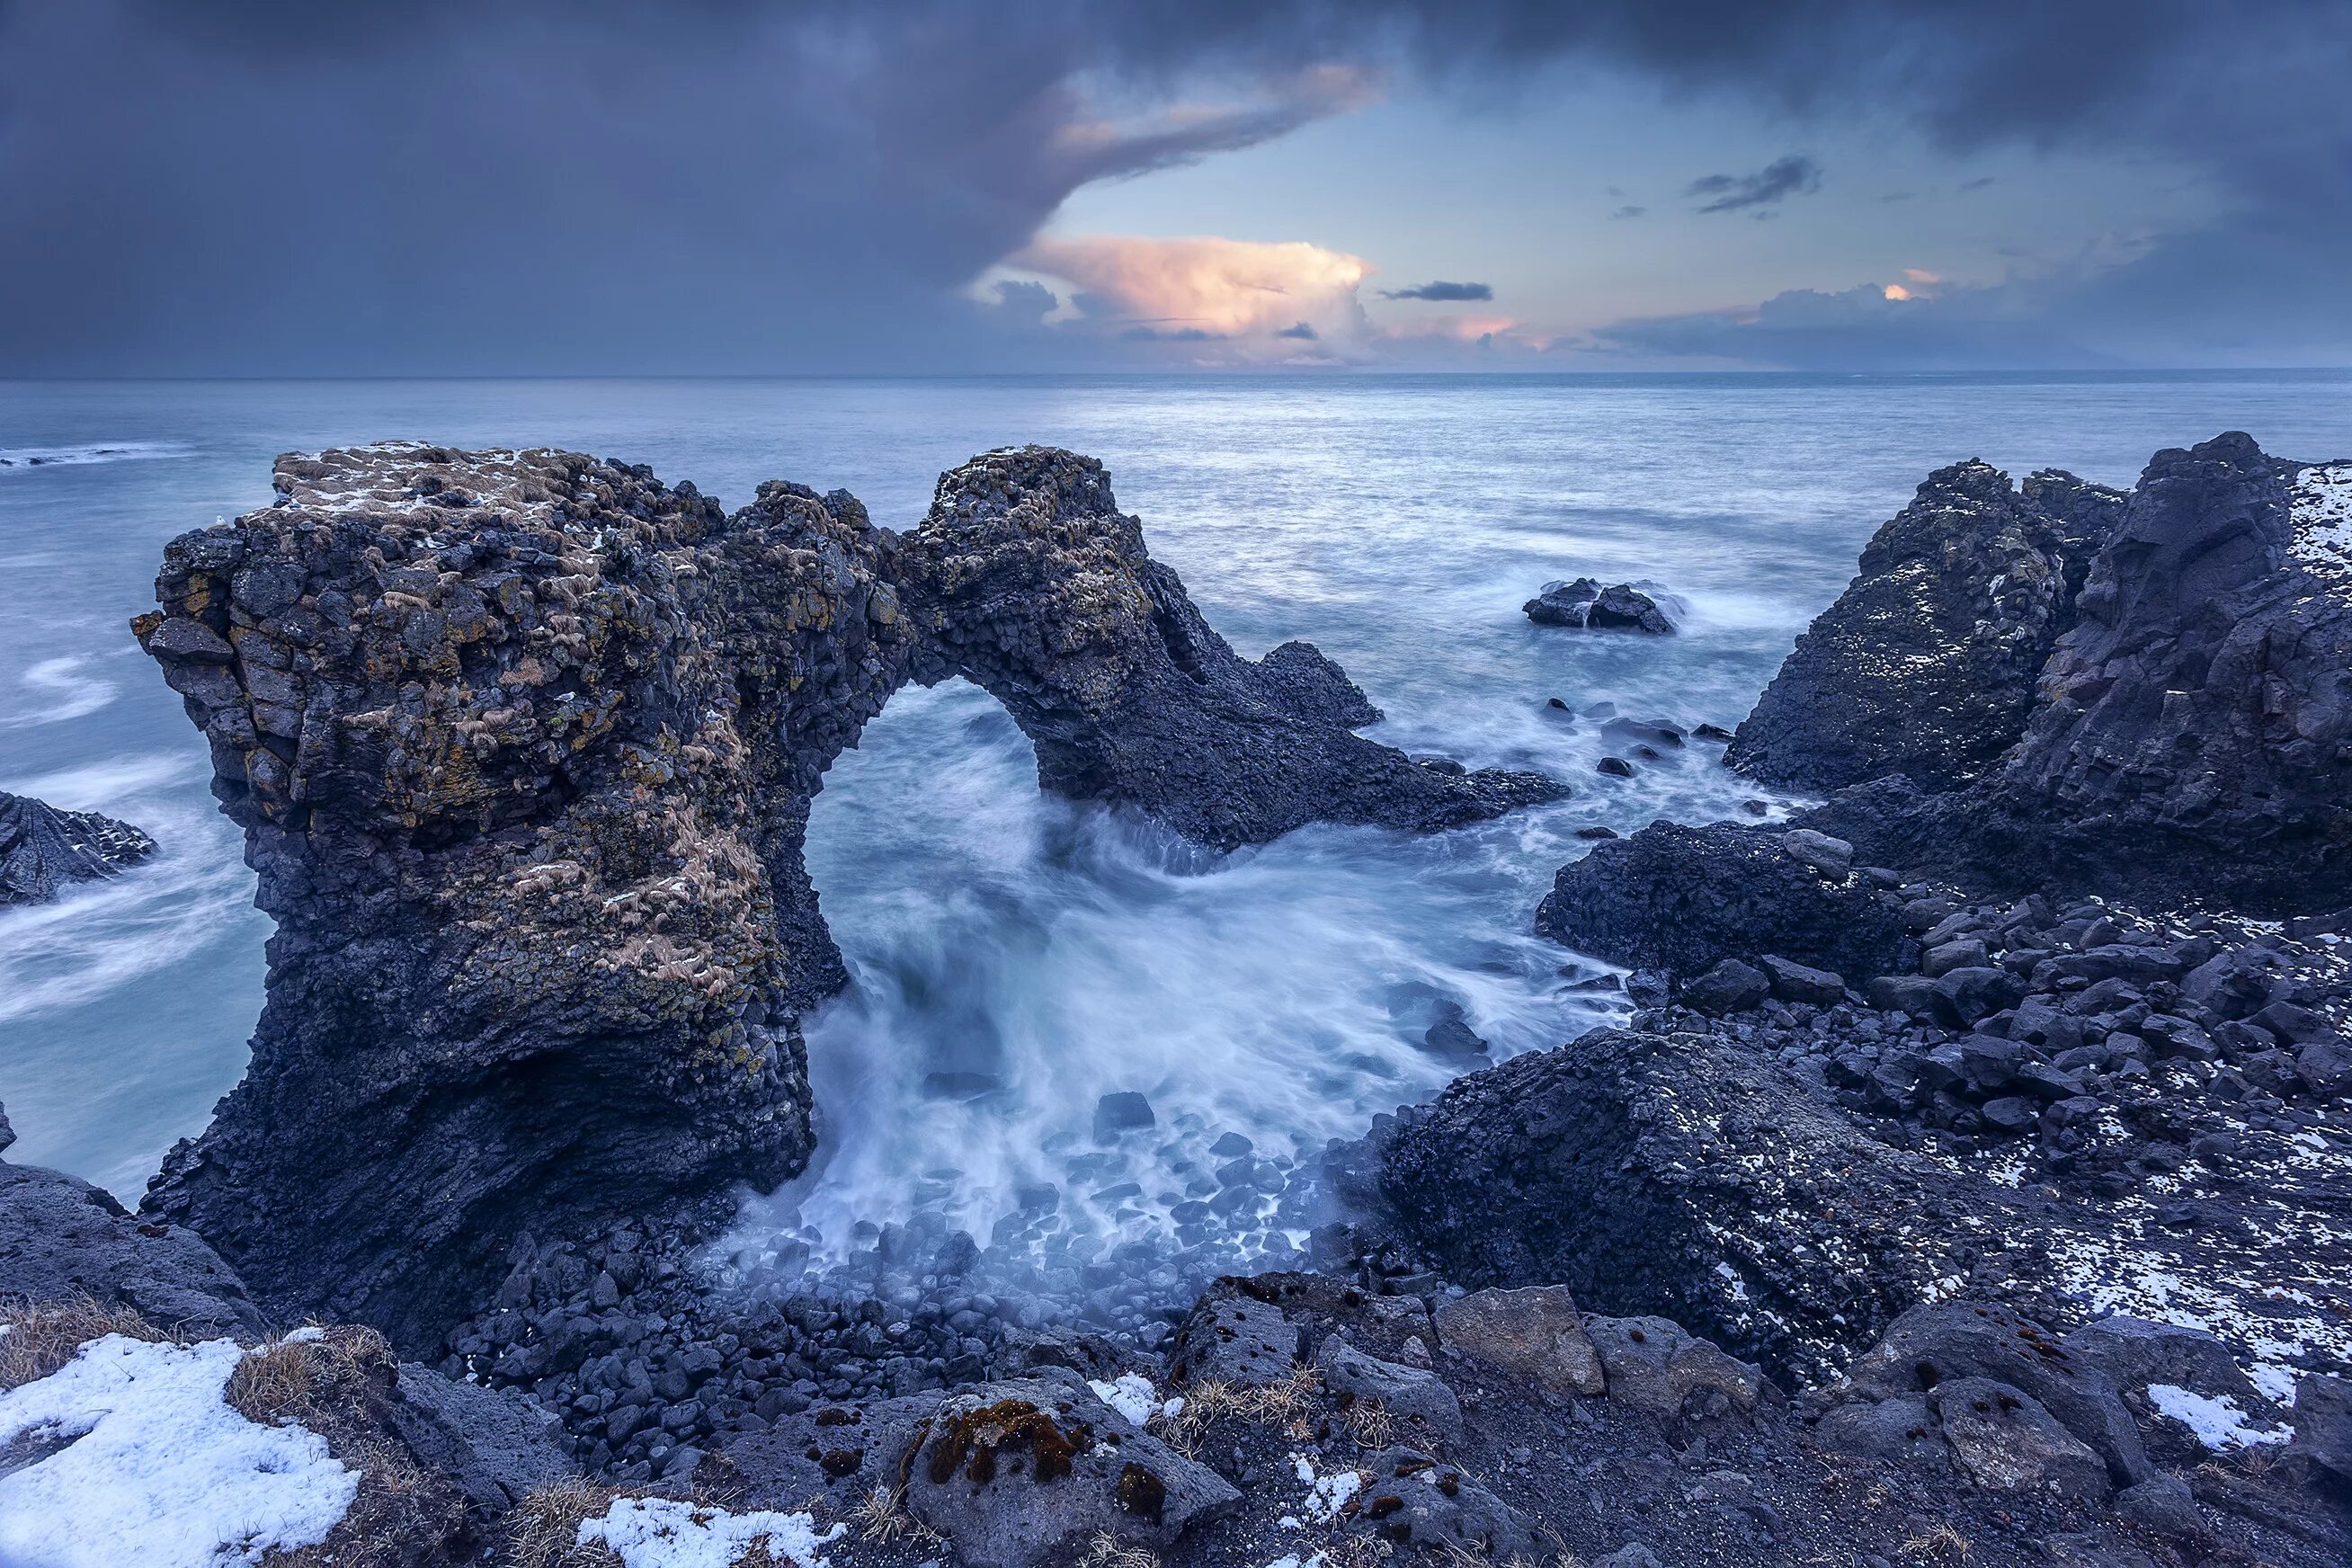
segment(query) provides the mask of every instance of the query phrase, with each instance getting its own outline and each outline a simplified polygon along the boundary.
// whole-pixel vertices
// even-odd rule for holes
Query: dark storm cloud
[[[1381,298],[1393,300],[1415,300],[1454,302],[1491,300],[1494,297],[1491,286],[1482,282],[1457,282],[1436,280],[1399,289],[1380,290]]]
[[[2352,237],[2352,100],[2330,76],[2352,29],[2341,0],[2253,0],[2223,12],[2190,0],[1824,0],[1780,8],[1732,0],[15,0],[0,22],[0,373],[895,370],[997,363],[1049,340],[1010,305],[976,310],[959,290],[1018,247],[1078,187],[1249,144],[1356,102],[1370,79],[1494,100],[1565,56],[1685,90],[1728,92],[1803,121],[1891,110],[1955,152],[2011,141],[2165,159],[2224,174],[2234,209],[2220,226],[2159,241],[2108,289],[2067,297],[2111,334],[2189,318],[2212,341],[2347,326],[2339,259]],[[1112,122],[1088,102],[1093,87],[1143,109]]]
[[[1808,155],[1788,154],[1760,169],[1746,175],[1712,174],[1694,180],[1684,189],[1685,197],[1711,197],[1695,210],[1704,214],[1738,211],[1777,204],[1797,195],[1810,194],[1819,189],[1822,176],[1818,163]]]
[[[1301,321],[1275,333],[1277,338],[1316,342],[1319,336],[1310,323]]]
[[[1624,205],[1612,211],[1608,216],[1613,220],[1624,220],[1642,217],[1646,215],[1646,207],[1637,205]]]

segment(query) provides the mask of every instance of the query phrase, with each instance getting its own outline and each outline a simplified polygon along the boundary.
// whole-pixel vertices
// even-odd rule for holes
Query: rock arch
[[[555,450],[468,452],[400,442],[278,460],[274,506],[173,541],[140,637],[212,745],[215,795],[241,826],[276,932],[251,1067],[204,1134],[172,1152],[146,1206],[202,1231],[274,1310],[363,1318],[415,1344],[470,1306],[514,1239],[686,1211],[743,1181],[771,1185],[802,1168],[812,1144],[799,1012],[845,983],[802,858],[810,803],[828,765],[901,685],[966,676],[999,699],[1034,743],[1044,788],[1134,805],[1217,847],[1267,840],[1313,819],[1440,829],[1565,793],[1540,774],[1430,769],[1351,732],[1379,713],[1333,663],[1302,642],[1244,661],[1202,620],[1091,459],[1037,447],[987,454],[943,476],[926,520],[903,536],[874,525],[855,498],[775,480],[731,517],[690,484],[661,485],[649,469]]]

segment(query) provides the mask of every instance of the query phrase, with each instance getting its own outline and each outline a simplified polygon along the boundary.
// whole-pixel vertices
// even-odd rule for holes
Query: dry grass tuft
[[[66,1300],[37,1304],[15,1300],[0,1305],[0,1323],[8,1331],[0,1336],[0,1389],[9,1389],[47,1377],[72,1360],[82,1344],[113,1332],[145,1341],[161,1341],[169,1337],[131,1308],[110,1306],[84,1294]]]
[[[1948,1525],[1939,1524],[1929,1531],[1906,1541],[1898,1550],[1898,1555],[1906,1562],[1932,1565],[1936,1568],[1950,1568],[1964,1562],[1970,1550],[1969,1542]]]
[[[905,1488],[877,1487],[871,1489],[850,1512],[848,1518],[862,1540],[885,1544],[907,1539],[933,1543],[943,1539],[939,1533],[915,1519],[905,1508]]]
[[[1357,1443],[1364,1448],[1376,1450],[1391,1447],[1399,1441],[1402,1432],[1401,1424],[1396,1416],[1376,1399],[1360,1399],[1348,1409],[1346,1421]]]
[[[1157,1555],[1144,1547],[1123,1544],[1108,1532],[1098,1532],[1093,1539],[1086,1553],[1079,1561],[1078,1568],[1160,1568]]]
[[[620,1492],[581,1479],[571,1479],[537,1489],[523,1500],[509,1518],[505,1568],[621,1568],[621,1558],[600,1542],[580,1543],[579,1528],[583,1521],[604,1514]]]
[[[1321,1390],[1318,1372],[1310,1366],[1298,1366],[1276,1383],[1255,1388],[1239,1388],[1214,1379],[1194,1384],[1184,1389],[1185,1405],[1176,1416],[1153,1416],[1150,1428],[1181,1456],[1194,1458],[1209,1426],[1222,1417],[1234,1416],[1258,1424],[1280,1426],[1293,1441],[1307,1441],[1314,1436],[1312,1416]]]

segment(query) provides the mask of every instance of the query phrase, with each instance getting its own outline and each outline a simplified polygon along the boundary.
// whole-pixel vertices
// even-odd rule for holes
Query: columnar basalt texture
[[[1336,667],[1302,643],[1247,664],[1205,626],[1090,460],[1039,447],[991,455],[944,476],[929,520],[906,540],[873,526],[854,497],[772,481],[731,519],[688,484],[665,487],[646,469],[552,450],[460,453],[406,442],[279,460],[276,505],[173,542],[140,637],[212,744],[217,796],[240,826],[277,932],[251,1068],[202,1137],[173,1152],[147,1206],[205,1233],[275,1311],[360,1317],[416,1344],[469,1309],[515,1238],[681,1212],[741,1181],[772,1185],[802,1167],[813,1144],[799,1012],[846,982],[803,861],[803,834],[824,771],[900,684],[967,675],[999,697],[1035,742],[1046,788],[1138,806],[1212,846],[1260,841],[1317,818],[1423,829],[1468,821],[1561,792],[1540,774],[1439,773],[1348,732],[1378,714]]]
[[[2294,914],[2341,908],[2352,864],[2352,463],[2303,464],[2267,458],[2248,436],[2230,432],[2193,448],[2156,453],[2116,521],[2096,488],[2038,475],[2024,497],[2060,537],[2070,582],[2074,540],[2100,536],[2078,591],[2042,618],[1970,677],[2003,697],[1967,724],[1936,659],[1914,668],[1908,622],[1843,616],[1850,603],[1898,593],[1895,580],[1864,575],[1824,620],[1838,622],[1835,644],[1811,633],[1745,725],[1730,759],[1765,777],[1817,787],[1851,785],[1801,820],[1853,844],[1863,859],[2005,889],[2090,889],[2156,904],[2216,900],[2262,914]],[[2021,574],[2055,589],[2058,568],[1978,553],[1921,562],[1916,601],[1964,605]],[[1842,715],[1885,717],[1890,737],[1861,744]],[[2016,706],[2016,675],[2036,668],[2032,702]],[[1935,762],[1966,753],[1974,776]],[[2042,659],[2032,650],[2053,628]]]
[[[138,828],[99,814],[60,810],[37,800],[0,792],[0,906],[48,901],[69,883],[110,878],[153,854],[154,841]]]
[[[1858,574],[1837,601],[1816,618],[1736,734],[1726,763],[1769,784],[1829,790],[1897,773],[1927,788],[1950,789],[1993,765],[2020,736],[2034,706],[2037,678],[2057,638],[2073,624],[2074,596],[2099,541],[2119,522],[2125,497],[2056,471],[2033,475],[2019,493],[2006,475],[1979,460],[1939,469],[1921,485],[1914,500],[1876,532],[1862,553]]]
[[[2078,625],[2056,647],[2041,681],[2044,701],[1999,781],[1999,805],[2009,813],[2053,824],[2047,841],[2064,871],[2090,870],[2127,853],[2139,892],[2172,899],[2220,898],[2259,910],[2309,910],[2342,907],[2352,886],[2352,578],[2329,553],[2325,509],[2332,489],[2306,482],[2305,466],[2268,458],[2250,437],[2232,432],[2192,448],[2158,452],[2141,479],[2120,529],[2097,555],[2077,604]]]

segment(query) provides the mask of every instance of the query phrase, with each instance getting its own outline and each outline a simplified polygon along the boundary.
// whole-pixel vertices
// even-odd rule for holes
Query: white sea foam
[[[20,677],[21,694],[0,710],[0,728],[28,727],[72,721],[96,711],[116,700],[120,689],[115,682],[89,672],[92,655],[72,654],[43,659],[28,667]]]

